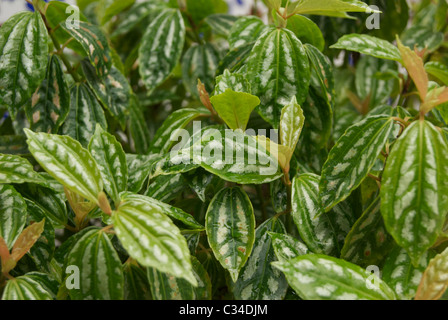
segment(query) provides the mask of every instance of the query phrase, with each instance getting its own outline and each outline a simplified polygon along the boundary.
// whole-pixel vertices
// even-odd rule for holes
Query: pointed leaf
[[[284,272],[290,285],[299,295],[302,299],[318,300],[396,300],[394,292],[381,280],[360,267],[340,259],[317,254],[315,255],[306,255],[287,261],[277,262],[273,263],[274,266]],[[377,286],[371,282],[371,277],[374,277]]]
[[[424,252],[432,246],[441,232],[448,208],[448,180],[446,176],[448,169],[448,145],[442,134],[429,122],[423,120],[412,123],[394,145],[388,159],[383,175],[381,193],[381,210],[387,229],[399,245],[407,250],[414,264],[417,264]]]
[[[300,136],[305,122],[303,111],[297,101],[296,97],[294,95],[289,104],[283,107],[281,114],[280,127],[280,138],[281,144],[288,147],[293,151],[294,151],[299,141]]]
[[[65,136],[52,135],[41,133],[34,133],[29,130],[25,130],[30,151],[39,164],[52,176],[58,181],[72,191],[81,195],[85,198],[96,203],[99,195],[103,188],[101,176],[94,159],[91,156],[78,142],[69,137]]]
[[[305,255],[309,253],[309,251],[305,244],[291,236],[287,234],[276,233],[274,232],[269,232],[269,234],[272,239],[272,245],[278,260],[281,261],[287,261],[302,255]]]
[[[45,289],[43,285],[31,277],[25,275],[13,279],[7,282],[2,296],[2,300],[53,300],[53,297],[51,293]]]
[[[229,33],[228,41],[231,49],[239,48],[245,45],[256,41],[263,31],[268,28],[265,24],[260,18],[253,16],[246,16],[238,19],[234,24]]]
[[[40,183],[44,184],[45,180],[36,172],[34,170],[32,165],[24,158],[18,156],[12,155],[8,155],[0,154],[0,184],[6,184],[10,183],[19,184],[27,182],[34,183]]]
[[[363,2],[359,1],[330,0],[303,0],[296,6],[295,13],[300,14],[318,15],[333,16],[341,16],[341,14],[345,14],[347,12],[370,12],[368,5]],[[379,12],[375,10],[374,12]]]
[[[39,238],[42,233],[44,229],[45,219],[38,223],[34,223],[23,230],[22,232],[15,242],[11,252],[11,258],[17,262],[25,255]]]
[[[10,249],[21,233],[27,221],[27,207],[25,201],[22,197],[12,186],[0,184],[0,235],[4,240],[8,249]]]
[[[421,281],[416,295],[415,300],[436,300],[440,299],[448,288],[448,249],[444,249],[446,250],[439,254],[431,260],[427,268],[424,273]]]
[[[215,88],[214,95],[219,95],[223,93],[228,89],[230,89],[236,92],[243,92],[250,93],[251,91],[250,85],[244,74],[238,73],[231,73],[227,68],[222,75],[216,78],[216,84]]]

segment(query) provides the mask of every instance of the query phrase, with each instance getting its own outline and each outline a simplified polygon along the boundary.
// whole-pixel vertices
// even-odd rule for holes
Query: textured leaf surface
[[[395,293],[388,287],[386,283],[372,275],[365,270],[358,266],[342,260],[327,256],[317,255],[307,255],[301,256],[292,260],[273,263],[275,267],[284,272],[291,287],[304,299],[315,300],[395,300]],[[375,277],[375,281],[379,286],[374,286],[371,281],[371,277]],[[366,287],[369,282],[372,287]]]
[[[286,294],[288,286],[285,278],[282,273],[272,266],[272,262],[277,260],[272,245],[272,240],[268,233],[270,231],[280,233],[286,232],[281,222],[274,219],[269,219],[259,226],[256,230],[254,246],[251,254],[247,262],[241,271],[239,278],[234,287],[234,295],[237,300],[282,300]]]
[[[75,266],[79,268],[79,282],[80,288],[69,289],[70,297],[74,300],[118,300],[123,299],[124,294],[123,287],[124,279],[121,262],[107,234],[98,228],[93,228],[82,235],[71,250],[67,258],[67,266]]]
[[[322,178],[320,182],[320,188],[322,200],[325,210],[329,210],[336,204],[348,197],[353,190],[357,188],[366,177],[373,166],[377,158],[387,141],[394,127],[394,121],[390,116],[382,115],[377,116],[372,116],[350,127],[342,137],[337,142],[331,151],[325,164],[322,171]]]
[[[70,95],[68,86],[65,80],[64,75],[59,58],[55,55],[51,55],[49,60],[45,77],[38,90],[33,95],[30,107],[25,108],[30,125],[31,130],[38,132],[56,133],[66,118],[70,108]]]
[[[217,259],[225,269],[229,271],[233,281],[236,282],[240,271],[251,254],[255,238],[255,218],[253,208],[249,198],[245,192],[239,187],[233,188],[226,188],[217,193],[209,205],[206,216],[206,230],[209,243]]]
[[[427,268],[424,273],[415,298],[417,300],[439,300],[448,288],[448,249],[444,249],[446,250],[439,254],[431,260]]]
[[[239,48],[249,43],[252,43],[256,41],[260,35],[267,27],[261,19],[257,17],[253,16],[249,16],[245,17],[242,17],[237,20],[231,29],[229,35],[228,41],[231,49]]]
[[[279,124],[281,109],[291,101],[291,97],[296,96],[299,105],[305,100],[308,90],[310,79],[310,68],[304,47],[291,30],[284,29],[270,28],[263,33],[255,44],[247,64],[247,75],[252,87],[252,93],[260,97],[261,103],[258,109],[261,116],[275,127]]]
[[[303,111],[297,101],[295,95],[290,102],[283,108],[281,113],[280,128],[280,140],[282,145],[286,146],[290,148],[293,153],[299,141],[300,136],[304,125],[305,119]]]
[[[0,235],[4,240],[9,250],[10,249],[22,231],[26,223],[27,213],[27,207],[25,201],[22,197],[13,187],[14,186],[0,184]]]
[[[116,139],[115,137],[105,131],[97,124],[95,133],[89,145],[89,150],[93,159],[95,160],[102,177],[104,188],[110,197],[117,203],[119,202],[119,195],[121,191],[126,191],[127,187],[128,169],[125,154],[121,145]]]
[[[287,234],[276,233],[274,232],[269,232],[269,234],[272,239],[272,245],[274,249],[276,256],[279,261],[287,261],[302,255],[308,254],[309,251],[305,244],[291,236]]]
[[[53,300],[52,294],[44,288],[42,284],[31,277],[26,276],[21,276],[7,282],[2,296],[2,300]]]
[[[355,221],[354,215],[348,206],[344,203],[335,207],[331,212],[325,212],[320,199],[318,189],[319,176],[312,174],[303,174],[295,177],[293,181],[292,198],[292,215],[302,239],[310,250],[315,253],[338,255],[343,245],[345,239]]]
[[[34,223],[24,229],[15,242],[11,251],[11,258],[16,261],[18,261],[26,254],[39,238],[42,233],[44,229],[45,219],[38,223]]]
[[[28,143],[30,151],[42,167],[52,176],[63,185],[72,191],[79,194],[85,198],[96,203],[98,198],[98,194],[102,191],[103,185],[100,173],[94,160],[86,149],[85,149],[76,141],[69,137],[65,136],[51,135],[43,133],[36,133],[26,130],[25,132],[28,138]]]
[[[36,183],[44,183],[44,181],[37,172],[35,172],[32,165],[25,159],[18,156],[12,155],[8,155],[0,154],[0,183],[2,184],[13,183],[18,184],[27,182]]]
[[[219,95],[223,93],[228,89],[230,89],[236,92],[243,92],[250,93],[251,91],[250,85],[244,74],[238,73],[230,73],[229,69],[225,69],[223,74],[216,78],[215,95]]]
[[[148,188],[145,193],[146,196],[168,203],[170,201],[178,197],[185,189],[186,183],[181,174],[177,174],[173,175],[159,176],[151,181],[151,182]]]
[[[165,210],[158,205],[154,205],[150,198],[129,194],[123,194],[121,204],[117,211],[113,213],[112,219],[116,233],[123,246],[134,259],[144,266],[157,268],[160,272],[167,272],[177,277],[183,278],[195,285],[196,280],[192,272],[192,268],[190,260],[190,255],[185,238],[181,235],[180,231],[165,214]]]
[[[47,65],[48,53],[48,34],[43,21],[39,13],[22,12],[13,16],[4,23],[0,30],[0,55],[1,59],[0,68],[0,103],[8,107],[13,118],[15,118],[18,109],[27,102],[45,77],[45,70]]]
[[[165,9],[155,18],[147,29],[142,39],[142,43],[139,50],[140,69],[140,73],[147,88],[151,90],[155,88],[167,79],[178,62],[182,53],[185,37],[185,27],[183,19],[179,10],[169,9]]]
[[[414,298],[426,267],[427,267],[429,260],[429,254],[425,253],[422,257],[417,267],[413,266],[411,259],[404,249],[397,246],[389,255],[385,262],[382,272],[383,279],[395,292],[398,297],[403,300],[409,300]]]
[[[359,52],[363,54],[370,55],[379,58],[390,60],[401,61],[401,56],[399,50],[393,45],[389,42],[378,38],[367,35],[353,34],[349,35],[346,35],[340,38],[337,43],[329,48],[336,49],[342,49]]]
[[[416,121],[408,127],[395,144],[389,156],[383,175],[381,194],[381,210],[387,229],[401,247],[405,248],[415,264],[419,261],[423,253],[432,246],[441,232],[448,208],[448,180],[446,176],[448,169],[448,145],[442,134],[430,123],[426,121]]]
[[[64,135],[67,135],[80,142],[82,146],[87,147],[89,142],[95,131],[95,124],[100,124],[102,128],[107,128],[107,122],[102,108],[92,91],[84,84],[76,84],[71,88],[70,93],[71,105],[69,113],[63,127],[62,131]]]

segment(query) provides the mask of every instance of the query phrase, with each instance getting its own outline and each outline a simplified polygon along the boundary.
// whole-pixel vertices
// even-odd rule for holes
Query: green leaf
[[[304,0],[299,4],[297,5],[294,12],[298,14],[319,15],[330,16],[343,17],[347,17],[346,12],[370,12],[368,5],[363,2],[359,1],[332,0],[331,0]]]
[[[389,42],[378,38],[367,35],[355,34],[349,34],[351,35],[346,35],[340,38],[337,43],[329,47],[332,49],[344,49],[350,51],[354,51],[358,52],[378,58],[397,61],[401,62],[402,58],[398,48],[393,45]]]
[[[247,262],[240,272],[240,276],[235,284],[233,292],[236,300],[281,300],[285,297],[288,286],[285,277],[277,269],[273,267],[271,263],[276,260],[275,252],[272,246],[272,240],[268,233],[269,231],[280,233],[286,232],[281,222],[275,219],[269,219],[259,226],[256,230],[254,246],[251,254]]]
[[[148,129],[142,109],[136,96],[134,95],[131,96],[130,113],[129,122],[128,126],[132,137],[132,144],[137,153],[142,154],[146,154],[149,148],[150,144],[150,135]]]
[[[94,68],[90,64],[83,61],[82,64],[83,70],[87,80],[91,88],[101,103],[120,124],[122,128],[124,128],[129,114],[129,108],[132,90],[127,80],[115,66],[112,66],[108,75],[101,79],[97,76]]]
[[[0,184],[0,235],[4,240],[9,250],[17,239],[25,226],[27,219],[27,207],[25,201],[19,193],[15,190],[13,186]]]
[[[208,172],[202,168],[198,168],[197,170],[191,171],[183,174],[183,176],[190,187],[196,194],[202,202],[206,202],[207,200],[211,200],[218,190],[219,191],[224,185],[224,181],[215,175]]]
[[[204,113],[197,109],[187,108],[182,108],[170,114],[165,120],[162,125],[157,131],[153,139],[151,149],[151,153],[157,153],[164,154],[168,152],[171,148],[177,141],[176,130],[184,129],[190,122],[204,115]],[[175,138],[174,141],[170,138]]]
[[[313,21],[308,18],[304,16],[299,15],[295,15],[287,20],[287,29],[291,30],[297,37],[300,40],[304,43],[310,44],[317,48],[319,51],[323,51],[325,48],[325,40],[320,29]]]
[[[177,278],[169,274],[161,272],[153,268],[148,268],[147,273],[152,293],[154,300],[207,300],[211,299],[211,281],[206,271],[199,261],[193,256],[192,257],[193,274],[199,286],[194,287],[191,283],[181,278]]]
[[[182,79],[187,90],[196,97],[199,97],[197,89],[198,78],[203,82],[206,88],[207,92],[212,92],[215,73],[219,62],[219,53],[215,47],[210,43],[203,44],[205,45],[194,44],[187,50],[182,59]]]
[[[216,84],[214,94],[216,96],[225,93],[226,89],[230,89],[236,92],[243,92],[250,93],[251,91],[250,85],[248,81],[244,75],[239,73],[231,73],[227,68],[220,77],[219,75],[216,79]]]
[[[293,153],[299,141],[300,136],[305,122],[303,111],[297,101],[296,97],[294,95],[289,104],[288,104],[282,109],[280,123],[280,138],[281,144],[290,148]]]
[[[185,189],[186,183],[181,174],[177,174],[173,175],[157,176],[150,184],[144,195],[158,200],[166,203],[179,197]]]
[[[260,18],[253,16],[246,16],[238,19],[234,24],[230,31],[228,39],[229,44],[231,49],[239,48],[243,47],[248,44],[254,43],[263,32],[265,30],[268,28],[265,24]]]
[[[91,90],[83,83],[77,84],[72,87],[70,93],[71,104],[70,111],[62,128],[63,135],[67,135],[80,142],[82,146],[87,147],[91,138],[95,131],[95,124],[100,124],[103,128],[107,128],[107,123],[104,112],[101,106]]]
[[[432,61],[425,64],[425,69],[427,73],[435,77],[441,81],[445,86],[448,86],[448,68],[444,63]]]
[[[346,237],[344,246],[341,252],[341,258],[345,260],[361,266],[378,265],[388,254],[395,244],[392,237],[386,232],[383,219],[380,210],[380,199],[378,196],[365,211],[355,224],[350,232]]]
[[[84,233],[77,241],[68,255],[66,265],[69,266],[74,266],[79,268],[79,288],[68,289],[72,300],[119,300],[123,299],[124,293],[123,286],[124,282],[124,278],[120,259],[113,246],[111,241],[106,233],[100,229],[96,228],[91,228],[88,232]]]
[[[448,282],[447,278],[448,274],[448,248],[439,254],[430,261],[428,266],[424,273],[415,298],[417,300],[436,300],[440,299],[448,288]]]
[[[100,173],[94,160],[86,149],[82,148],[80,143],[67,136],[61,136],[42,133],[34,133],[26,128],[25,132],[28,138],[27,142],[30,150],[37,162],[54,178],[70,190],[82,196],[86,199],[97,203],[98,195],[103,190],[103,185]]]
[[[115,0],[113,1],[106,1],[111,4],[109,5],[104,9],[104,13],[102,16],[101,21],[101,25],[103,25],[107,23],[111,18],[127,9],[127,8],[132,6],[135,2],[137,0]]]
[[[312,174],[302,174],[295,177],[293,181],[292,194],[292,216],[302,239],[311,252],[332,255],[339,255],[346,237],[355,221],[353,213],[344,202],[334,208],[331,212],[325,212],[320,199],[318,190],[319,176]]]
[[[152,300],[149,283],[146,274],[136,263],[126,262],[123,267],[124,283],[124,300]]]
[[[112,219],[115,231],[123,246],[128,252],[130,256],[137,260],[142,266],[153,267],[162,272],[166,272],[171,273],[174,277],[184,278],[192,284],[197,286],[197,281],[192,273],[192,269],[189,250],[185,239],[181,234],[179,230],[166,215],[168,205],[162,207],[160,202],[150,198],[125,193],[123,194],[121,203],[117,211],[112,214]]]
[[[210,99],[214,108],[222,119],[224,120],[229,127],[234,130],[238,129],[245,130],[251,114],[254,109],[260,104],[260,100],[257,97],[245,92],[236,92],[231,89],[227,89],[224,93],[214,96]]]
[[[441,232],[448,208],[448,180],[446,176],[448,169],[448,145],[442,134],[429,122],[423,120],[412,123],[394,145],[390,154],[383,174],[381,192],[381,210],[387,229],[401,247],[405,248],[415,265],[418,263],[423,253],[433,245]]]
[[[420,50],[426,49],[428,53],[434,52],[441,46],[444,41],[444,34],[441,32],[435,32],[431,27],[427,27],[420,25],[415,25],[405,30],[401,36],[401,40],[405,46],[412,48],[416,47]]]
[[[252,42],[230,50],[225,56],[219,63],[216,73],[218,75],[223,73],[227,69],[233,72],[239,71],[245,64],[250,55],[252,49],[255,43],[256,42]]]
[[[147,29],[142,39],[142,43],[139,50],[139,58],[140,64],[139,68],[140,74],[148,90],[153,90],[168,78],[180,59],[185,39],[185,25],[181,14],[179,10],[171,9],[165,9],[154,19]]]
[[[59,128],[65,120],[68,114],[70,107],[70,96],[68,86],[65,80],[64,75],[59,58],[55,55],[51,55],[49,60],[45,77],[38,90],[32,96],[31,105],[28,104],[24,107],[29,121],[30,121],[30,129],[36,132],[57,133]]]
[[[296,96],[298,104],[302,104],[306,98],[310,81],[310,68],[306,52],[302,44],[292,31],[285,29],[270,28],[263,33],[255,44],[247,64],[247,77],[251,84],[253,94],[260,97],[261,103],[258,109],[261,116],[275,127],[278,127],[282,108],[291,101],[291,97]]]
[[[53,300],[53,296],[42,284],[32,277],[26,275],[24,276],[17,277],[11,280],[7,281],[6,286],[3,291],[2,300]]]
[[[226,188],[217,193],[209,205],[206,215],[206,231],[209,244],[216,258],[225,269],[229,271],[233,281],[236,282],[238,278],[240,270],[245,264],[251,253],[255,238],[255,217],[251,201],[245,192],[238,186],[233,188]]]
[[[0,65],[0,104],[7,106],[12,118],[15,119],[17,113],[20,107],[22,107],[32,95],[45,77],[45,72],[48,60],[48,34],[43,21],[39,13],[21,12],[8,19],[2,26],[0,30],[0,55],[2,63]]]
[[[305,255],[309,253],[309,251],[305,244],[291,236],[287,234],[276,233],[274,232],[269,232],[269,234],[272,239],[272,245],[274,249],[276,256],[279,261],[287,261],[302,255]]]
[[[79,21],[79,27],[73,27],[65,23],[60,24],[61,27],[71,35],[83,48],[93,67],[94,66],[98,76],[102,78],[108,74],[110,69],[112,66],[111,50],[106,37],[102,32],[99,27],[84,21]]]
[[[348,128],[344,135],[338,141],[331,151],[325,164],[322,170],[322,176],[319,186],[323,205],[326,211],[330,210],[334,205],[342,201],[348,197],[352,191],[356,189],[367,176],[388,139],[395,125],[392,117],[385,115],[379,115],[377,116],[370,116]]]
[[[216,34],[226,37],[230,34],[230,31],[235,22],[238,18],[232,15],[226,14],[214,14],[205,18],[205,22],[211,27],[213,32]]]
[[[228,8],[227,3],[223,0],[185,0],[187,11],[191,16],[194,22],[195,23],[199,23],[205,18],[213,14],[222,13],[228,13]]]
[[[12,155],[8,155],[0,154],[0,184],[6,184],[10,183],[19,184],[27,182],[34,183],[38,183],[45,184],[45,180],[36,172],[34,170],[32,165],[24,158],[18,156]]]
[[[317,255],[305,255],[288,261],[274,262],[274,266],[284,272],[291,287],[298,293],[301,298],[311,300],[396,300],[394,292],[389,288],[385,282],[358,266],[342,260],[327,256]]]
[[[97,124],[95,133],[89,145],[89,150],[94,160],[95,160],[102,177],[104,188],[108,195],[117,203],[119,202],[119,195],[122,191],[126,191],[127,187],[128,169],[126,161],[126,157],[122,147],[115,137],[103,130],[100,125]]]
[[[126,154],[126,159],[128,166],[128,185],[127,189],[132,192],[138,193],[143,187],[145,180],[147,180],[155,162],[160,158],[153,156]]]
[[[411,259],[404,249],[397,246],[389,255],[384,264],[382,272],[383,279],[395,292],[398,298],[402,300],[410,300],[414,298],[424,272],[430,260],[430,256],[427,252],[423,255],[417,267],[412,266]]]

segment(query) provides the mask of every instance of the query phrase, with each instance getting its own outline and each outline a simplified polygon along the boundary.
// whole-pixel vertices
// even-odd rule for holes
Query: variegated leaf
[[[211,299],[211,287],[212,287],[210,279],[206,271],[199,261],[194,257],[192,257],[193,274],[199,286],[194,287],[191,283],[181,278],[177,278],[167,273],[161,272],[153,268],[148,268],[147,272],[152,294],[154,300],[207,300]]]
[[[12,155],[8,155],[0,154],[0,184],[6,184],[10,183],[19,184],[27,182],[34,183],[38,183],[45,184],[45,180],[36,172],[34,170],[32,165],[24,158],[18,156]]]
[[[128,185],[127,189],[132,192],[139,193],[143,187],[143,185],[148,178],[155,162],[159,161],[159,157],[153,156],[140,155],[126,154],[126,161],[128,165]]]
[[[274,262],[273,265],[285,274],[290,285],[297,292],[301,298],[311,300],[395,300],[396,298],[394,293],[385,282],[358,266],[350,263],[343,260],[323,255],[315,254],[311,255],[306,255],[287,261]]]
[[[206,216],[206,231],[209,244],[212,249],[215,256],[224,268],[229,271],[233,281],[236,282],[238,278],[240,270],[245,264],[251,253],[255,238],[255,217],[251,201],[245,192],[239,187],[233,188],[225,188],[218,192],[212,200],[208,208]]]
[[[206,171],[206,170],[202,168],[198,168],[197,170],[192,171],[182,174],[188,184],[191,188],[197,195],[202,202],[209,200],[224,186],[224,181],[215,175]]]
[[[166,203],[178,197],[184,191],[186,186],[186,182],[180,173],[179,174],[171,175],[159,176],[154,179],[151,182],[148,188],[144,194],[149,197],[153,198]]]
[[[252,49],[255,43],[256,42],[251,42],[230,50],[219,63],[216,73],[218,75],[223,74],[226,69],[232,72],[240,72],[242,67],[246,65],[245,64],[250,55]]]
[[[369,116],[362,121],[355,124],[349,128],[332,149],[322,170],[322,177],[319,186],[321,194],[322,202],[326,211],[330,210],[333,206],[347,198],[353,190],[357,188],[369,173],[381,151],[389,138],[390,134],[394,128],[395,123],[392,117],[385,115]]]
[[[76,141],[69,137],[65,136],[51,135],[43,133],[34,133],[26,128],[25,132],[28,138],[28,143],[30,151],[38,163],[52,176],[63,185],[74,192],[93,202],[97,203],[98,195],[103,190],[103,184],[100,173],[94,160],[86,149],[85,149]]]
[[[69,253],[67,258],[66,265],[79,268],[79,288],[69,288],[70,296],[72,300],[121,300],[124,296],[124,291],[123,287],[124,281],[123,271],[119,257],[111,242],[107,233],[97,228],[92,228],[80,237]]]
[[[385,40],[371,36],[367,35],[355,34],[349,34],[351,35],[346,35],[340,38],[337,43],[329,47],[332,49],[342,49],[359,52],[363,54],[369,55],[378,58],[397,61],[402,61],[401,55],[397,47],[396,47],[389,42]]]
[[[230,34],[230,31],[235,22],[238,18],[232,15],[226,14],[213,14],[205,18],[205,22],[211,27],[213,32],[219,35],[226,37]]]
[[[250,43],[255,42],[264,30],[268,28],[265,24],[260,18],[253,16],[245,16],[247,17],[242,17],[237,20],[232,27],[229,33],[228,41],[231,49],[240,48]]]
[[[305,119],[302,108],[299,105],[295,96],[293,96],[291,100],[288,104],[284,106],[281,112],[280,125],[280,140],[281,144],[290,148],[291,152],[293,152],[298,144],[299,140],[305,121]]]
[[[381,192],[381,211],[385,222],[386,228],[400,246],[406,249],[414,264],[417,264],[424,252],[434,244],[443,227],[448,208],[448,145],[442,134],[431,123],[423,120],[412,123],[394,145],[390,154],[383,174]]]
[[[395,245],[393,239],[386,231],[380,209],[380,199],[379,197],[372,202],[372,203],[354,225],[352,229],[345,239],[345,243],[341,253],[341,258],[345,260],[361,266],[379,265],[392,249]]]
[[[61,23],[60,26],[74,38],[83,48],[93,67],[95,67],[97,74],[101,78],[107,75],[112,65],[111,50],[106,37],[100,29],[99,27],[90,23],[82,21],[75,21],[79,23],[79,27],[72,27],[72,25],[68,23]]]
[[[272,245],[274,249],[276,256],[279,261],[287,261],[295,258],[299,256],[308,254],[309,251],[305,244],[291,236],[287,234],[278,233],[272,232],[268,232],[272,240]]]
[[[147,276],[144,270],[138,266],[138,264],[127,261],[123,266],[124,284],[124,300],[152,300],[151,292],[150,287]]]
[[[80,142],[82,146],[87,147],[89,142],[95,131],[95,124],[100,124],[102,128],[107,128],[107,122],[102,108],[92,91],[84,83],[73,85],[70,91],[71,106],[70,111],[64,124],[62,129],[62,133],[71,137]]]
[[[272,266],[272,262],[276,261],[275,253],[272,244],[272,240],[268,233],[269,232],[285,233],[284,227],[281,222],[275,219],[269,219],[259,226],[256,230],[254,246],[251,254],[247,262],[241,271],[238,279],[234,286],[233,292],[236,300],[281,300],[285,297],[288,286],[284,275]]]
[[[168,205],[162,206],[156,200],[142,196],[124,193],[118,210],[112,214],[112,220],[116,233],[122,244],[129,254],[143,266],[153,267],[162,272],[167,272],[177,277],[184,278],[192,284],[196,285],[197,281],[193,274],[192,269],[189,250],[185,238],[181,235],[180,231],[165,214],[167,210]]]
[[[441,253],[436,256],[430,261],[428,266],[424,273],[416,294],[415,300],[436,300],[440,299],[448,288],[448,248]]]
[[[42,284],[31,277],[26,275],[17,277],[7,282],[3,292],[2,299],[3,300],[53,300],[53,296]]]
[[[214,95],[219,95],[223,93],[228,89],[230,89],[236,92],[242,92],[251,93],[250,84],[244,74],[236,73],[231,73],[227,68],[223,74],[216,78],[216,84],[215,88]]]
[[[318,189],[319,176],[312,174],[302,174],[295,177],[293,181],[292,194],[292,216],[302,239],[310,250],[315,253],[331,255],[339,255],[343,245],[345,238],[350,231],[352,226],[355,222],[355,216],[346,203],[342,203],[337,206],[330,212],[325,212],[320,199]]]
[[[117,203],[119,202],[119,193],[127,190],[128,169],[125,154],[121,145],[116,139],[116,138],[102,129],[100,125],[97,124],[95,133],[90,142],[89,146],[89,150],[93,159],[95,159],[99,171],[100,171],[103,182],[104,188],[108,195]]]
[[[284,29],[270,28],[261,35],[255,44],[247,63],[247,76],[252,88],[252,93],[260,97],[261,103],[258,109],[261,116],[275,127],[278,127],[282,108],[291,101],[291,97],[296,96],[298,104],[302,104],[307,95],[310,81],[310,70],[309,61],[306,55],[305,49],[299,39],[291,31]]]
[[[179,10],[173,9],[165,9],[154,19],[147,29],[142,39],[142,43],[139,50],[139,59],[140,63],[139,70],[146,87],[150,90],[154,89],[167,79],[178,62],[181,56],[185,38],[185,27],[182,15]]]
[[[0,104],[7,106],[13,119],[15,118],[19,108],[23,106],[32,95],[45,77],[45,72],[48,60],[48,33],[40,14],[41,13],[21,12],[8,19],[2,26],[0,30],[0,55],[1,59],[0,70]]]
[[[384,264],[382,272],[382,278],[395,292],[398,298],[405,300],[410,300],[414,298],[426,267],[427,267],[430,259],[430,254],[427,252],[423,255],[417,267],[413,266],[411,259],[404,249],[397,246],[389,255]]]
[[[4,240],[9,250],[17,239],[25,226],[27,219],[27,207],[25,201],[19,193],[15,190],[13,186],[0,184],[0,235]]]
[[[61,65],[60,59],[55,55],[51,55],[49,59],[45,78],[36,92],[32,95],[32,100],[30,105],[26,105],[25,109],[30,125],[31,130],[36,132],[57,133],[59,128],[65,120],[68,114],[70,107],[70,94]]]

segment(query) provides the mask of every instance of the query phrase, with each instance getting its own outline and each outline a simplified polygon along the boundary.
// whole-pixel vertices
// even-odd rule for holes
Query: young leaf
[[[239,187],[233,188],[226,188],[217,193],[209,205],[206,215],[206,231],[209,244],[216,258],[225,269],[229,271],[233,281],[236,282],[238,278],[240,270],[245,264],[251,253],[255,238],[255,217],[251,201],[245,192]]]
[[[222,119],[224,120],[229,127],[234,130],[238,129],[245,130],[251,114],[254,109],[260,104],[260,100],[257,97],[245,92],[236,92],[231,89],[227,89],[224,93],[211,97],[211,101],[214,108]]]
[[[433,61],[426,63],[424,67],[426,72],[440,80],[446,86],[448,86],[448,67],[445,65],[439,62],[438,62]]]
[[[2,296],[2,300],[53,300],[52,294],[47,290],[46,290],[42,284],[31,277],[26,275],[24,276],[17,277],[7,282]]]
[[[97,228],[91,228],[80,237],[75,244],[68,255],[66,263],[67,266],[75,266],[79,268],[79,288],[68,289],[72,300],[119,300],[123,299],[124,293],[123,288],[124,278],[120,259],[107,233]]]
[[[127,187],[128,169],[126,161],[126,157],[122,147],[115,137],[103,130],[100,125],[97,124],[95,133],[89,145],[89,150],[93,158],[96,162],[102,177],[104,188],[110,197],[117,203],[119,202],[119,195],[121,191],[126,191]]]
[[[383,175],[381,191],[381,211],[385,222],[386,228],[400,246],[407,250],[415,266],[424,252],[432,246],[442,230],[448,207],[448,180],[446,176],[448,169],[448,145],[442,134],[430,123],[424,120],[420,120],[413,123],[408,127],[394,145],[388,159]]]
[[[332,49],[341,49],[358,52],[378,58],[397,61],[401,62],[402,58],[400,52],[397,47],[396,47],[389,42],[385,40],[367,35],[355,34],[349,34],[351,35],[346,35],[340,38],[337,43],[329,47]]]
[[[70,91],[71,106],[69,113],[62,129],[63,134],[67,135],[80,142],[82,146],[87,147],[91,138],[94,133],[96,123],[100,124],[103,128],[107,128],[107,122],[102,108],[92,91],[84,83],[73,85]]]
[[[39,238],[42,233],[44,229],[45,219],[38,223],[34,223],[23,230],[22,232],[15,242],[11,251],[11,258],[17,262],[26,254]]]
[[[32,95],[45,77],[45,72],[48,60],[48,34],[40,13],[22,12],[13,16],[4,23],[0,30],[0,55],[1,59],[0,70],[0,104],[7,106],[14,120],[19,109],[23,106]]]
[[[139,57],[140,65],[139,70],[146,87],[150,90],[154,89],[167,79],[178,62],[182,53],[185,39],[185,25],[181,14],[179,10],[171,9],[165,9],[154,19],[147,29],[142,39],[142,43],[139,50]]]
[[[0,235],[4,240],[8,249],[10,249],[21,233],[27,221],[27,207],[25,201],[19,193],[15,190],[13,186],[0,184]]]
[[[74,38],[83,48],[92,65],[95,69],[99,77],[102,78],[108,74],[110,69],[112,66],[111,50],[106,37],[102,32],[99,27],[84,21],[75,21],[79,24],[79,28],[73,28],[70,24],[62,23],[59,25]]]
[[[304,47],[300,41],[291,31],[284,29],[270,28],[263,33],[257,41],[253,49],[247,65],[247,78],[251,83],[252,89],[252,93],[260,97],[261,104],[258,108],[260,115],[267,121],[271,123],[274,127],[278,127],[282,108],[291,101],[291,97],[296,96],[298,104],[301,104],[306,98],[310,81],[310,68]]]
[[[389,255],[384,264],[382,272],[383,280],[393,289],[398,297],[403,300],[410,300],[414,298],[421,280],[423,273],[428,265],[431,256],[427,253],[423,255],[417,267],[413,267],[411,259],[404,249],[397,246]]]
[[[286,234],[277,233],[273,232],[268,232],[272,240],[272,245],[278,260],[281,261],[287,261],[302,255],[305,255],[309,253],[309,251],[305,244],[291,236]]]
[[[327,256],[315,254],[317,255],[304,255],[291,260],[286,261],[274,262],[273,265],[285,274],[290,285],[299,295],[302,299],[317,300],[396,300],[394,292],[389,288],[385,282],[358,266],[342,260]]]
[[[174,277],[184,278],[192,284],[197,286],[197,282],[192,272],[192,268],[190,260],[190,255],[185,238],[181,235],[180,231],[165,214],[169,206],[163,207],[155,200],[146,197],[124,193],[122,197],[121,203],[117,211],[112,214],[112,219],[115,231],[123,246],[128,252],[130,256],[137,260],[141,265],[155,268],[162,272],[166,272],[171,273]]]
[[[297,101],[296,97],[294,95],[289,103],[282,109],[280,123],[280,140],[281,144],[288,147],[293,151],[294,151],[299,141],[300,136],[304,125],[305,119],[303,111]],[[292,154],[290,154],[287,160],[288,164]]]
[[[352,191],[356,189],[367,176],[388,139],[394,127],[395,123],[391,117],[386,115],[369,116],[362,121],[350,127],[338,141],[331,151],[325,164],[322,170],[322,177],[319,185],[321,194],[322,202],[326,211],[330,210],[334,205],[342,201],[348,197]]]
[[[103,188],[103,184],[100,173],[94,160],[89,153],[76,141],[69,137],[65,136],[51,135],[43,133],[34,133],[26,128],[25,132],[28,138],[27,142],[30,150],[37,162],[52,176],[63,185],[72,191],[81,195],[85,198],[96,203],[99,195]]]
[[[347,12],[367,12],[369,9],[368,5],[363,2],[359,1],[330,0],[302,0],[296,7],[294,11],[297,14],[319,15],[341,17],[348,17]],[[379,11],[373,10],[374,13]]]
[[[36,132],[57,133],[59,128],[65,120],[68,114],[70,107],[70,96],[68,86],[65,80],[64,75],[59,58],[55,55],[51,55],[49,60],[45,77],[38,90],[32,95],[31,105],[26,105],[25,110],[31,125],[30,129]]]
[[[339,255],[345,239],[355,221],[353,212],[345,207],[346,205],[342,203],[334,208],[332,212],[325,212],[319,196],[318,189],[319,176],[312,174],[302,174],[294,178],[292,190],[292,216],[303,241],[312,252],[326,254]]]
[[[424,273],[421,281],[416,295],[415,300],[436,300],[440,299],[448,288],[448,249],[444,249],[446,250],[439,254],[431,260],[427,268]]]
[[[269,219],[259,226],[256,230],[254,246],[251,254],[247,262],[241,271],[233,291],[234,295],[237,300],[281,300],[285,297],[287,289],[287,285],[285,277],[275,268],[270,264],[277,259],[272,245],[272,240],[268,233],[270,231],[281,233],[285,233],[284,227],[281,222],[275,219]]]

